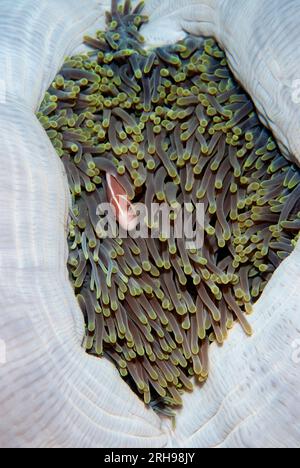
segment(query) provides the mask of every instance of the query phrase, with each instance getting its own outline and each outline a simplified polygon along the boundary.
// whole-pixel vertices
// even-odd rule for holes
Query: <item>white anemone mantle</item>
[[[247,338],[238,326],[234,328],[227,343],[221,348],[212,345],[210,379],[206,385],[184,396],[184,409],[179,413],[175,431],[168,420],[163,420],[145,407],[120,378],[115,368],[107,361],[87,356],[81,348],[84,327],[82,316],[69,283],[66,262],[67,255],[66,226],[69,205],[68,188],[62,165],[34,114],[64,58],[79,46],[86,31],[104,25],[103,10],[109,7],[109,0],[0,0],[0,325],[0,447],[298,447],[300,441],[300,245],[276,272],[250,319],[255,331],[253,338]],[[262,117],[271,127],[283,148],[300,159],[299,107],[290,102],[291,78],[300,78],[299,41],[300,8],[298,0],[146,0],[146,8],[152,20],[144,32],[150,44],[182,38],[183,29],[195,33],[214,34],[227,51],[234,72],[254,98]]]

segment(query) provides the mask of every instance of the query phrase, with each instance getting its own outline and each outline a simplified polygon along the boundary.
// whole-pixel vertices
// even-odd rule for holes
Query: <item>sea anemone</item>
[[[300,231],[300,171],[282,156],[271,135],[260,123],[251,100],[234,80],[229,70],[225,55],[214,40],[190,36],[174,45],[146,51],[139,29],[148,20],[143,14],[143,3],[132,9],[128,0],[122,6],[113,0],[106,31],[98,31],[95,37],[85,37],[85,43],[91,47],[90,52],[68,58],[45,96],[38,117],[64,164],[72,198],[69,233],[69,271],[86,323],[85,349],[90,353],[108,358],[117,366],[120,374],[143,399],[157,411],[172,415],[172,408],[182,404],[182,390],[192,390],[191,376],[202,384],[209,376],[209,347],[212,342],[223,343],[236,320],[249,336],[253,332],[246,318],[279,264],[292,252]],[[115,191],[124,193],[131,206],[141,202],[148,207],[153,203],[168,204],[171,227],[176,223],[176,208],[185,204],[191,207],[191,214],[200,202],[204,208],[204,242],[202,247],[187,247],[184,240],[175,236],[154,235],[155,225],[147,220],[148,239],[112,236],[105,238],[99,230],[99,205],[113,200],[109,181],[113,181]]]

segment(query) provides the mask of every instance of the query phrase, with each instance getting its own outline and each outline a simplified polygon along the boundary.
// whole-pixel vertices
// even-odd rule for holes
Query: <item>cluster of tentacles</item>
[[[73,204],[69,241],[70,250],[69,269],[79,303],[86,318],[86,349],[91,353],[109,358],[146,403],[169,415],[172,406],[180,405],[182,390],[192,390],[191,376],[204,383],[209,372],[208,350],[211,342],[223,343],[236,319],[250,335],[247,316],[280,262],[292,252],[300,229],[300,172],[283,158],[268,131],[261,126],[251,102],[232,77],[224,54],[213,41],[190,37],[172,46],[146,51],[138,28],[148,20],[142,14],[142,4],[133,10],[128,0],[122,6],[113,0],[111,13],[107,14],[107,30],[85,40],[92,52],[68,58],[45,97],[38,116],[66,168]],[[133,202],[138,201],[149,206],[153,203],[166,203],[173,209],[186,203],[193,207],[200,203],[204,203],[204,244],[202,248],[187,248],[183,239],[161,236],[151,238],[152,225],[148,226],[149,239],[99,238],[97,206],[108,201],[106,173],[112,174]],[[170,223],[177,218],[170,210]]]

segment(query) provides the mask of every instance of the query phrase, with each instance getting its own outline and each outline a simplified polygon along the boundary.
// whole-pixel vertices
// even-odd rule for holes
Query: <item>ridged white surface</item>
[[[69,283],[65,264],[67,255],[66,224],[68,209],[68,189],[62,166],[34,114],[53,77],[59,69],[64,56],[77,47],[84,32],[93,26],[103,13],[97,0],[17,0],[0,0],[0,66],[5,79],[6,99],[0,106],[1,147],[0,200],[0,346],[5,341],[7,348],[7,363],[0,366],[0,447],[107,447],[222,446],[299,445],[299,365],[294,364],[292,343],[300,337],[300,248],[280,267],[252,318],[256,333],[252,339],[247,339],[236,326],[223,349],[212,349],[212,377],[206,386],[185,397],[186,404],[178,419],[176,432],[172,430],[169,422],[162,421],[141,403],[118,376],[117,371],[105,360],[97,360],[86,355],[80,347],[83,333],[82,317]]]

